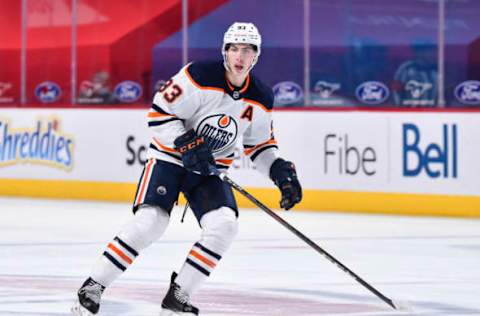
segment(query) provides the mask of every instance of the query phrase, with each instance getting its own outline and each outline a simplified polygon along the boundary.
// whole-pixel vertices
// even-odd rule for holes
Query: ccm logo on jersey
[[[178,151],[183,154],[184,153],[191,150],[196,147],[204,143],[205,142],[203,137],[200,137],[189,143],[188,144],[178,148]]]
[[[234,143],[237,137],[238,131],[238,125],[234,118],[230,116],[223,114],[217,114],[206,117],[200,123],[197,128],[197,134],[203,136],[209,145],[210,149],[214,152],[218,152],[226,148]]]

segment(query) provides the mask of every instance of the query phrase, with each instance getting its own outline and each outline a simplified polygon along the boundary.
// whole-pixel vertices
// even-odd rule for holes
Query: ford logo
[[[364,103],[369,104],[380,104],[384,102],[388,99],[390,93],[388,87],[381,82],[373,81],[369,81],[363,83],[357,87],[356,92],[356,96],[358,100]]]
[[[480,81],[476,81],[470,80],[472,81],[466,81],[460,84],[456,87],[454,92],[456,97],[460,102],[465,104],[476,105],[480,104]]]
[[[48,81],[46,81],[37,85],[35,89],[35,95],[40,102],[45,103],[51,103],[56,101],[60,98],[61,94],[61,88],[56,83]]]
[[[142,89],[141,85],[133,81],[123,81],[115,86],[114,90],[114,94],[117,99],[122,102],[129,103],[135,102],[135,101],[139,100],[142,95]]]
[[[301,87],[297,83],[289,81],[285,81],[276,84],[273,88],[273,92],[275,97],[275,104],[281,105],[285,105],[292,104],[300,102],[303,98],[303,91]]]

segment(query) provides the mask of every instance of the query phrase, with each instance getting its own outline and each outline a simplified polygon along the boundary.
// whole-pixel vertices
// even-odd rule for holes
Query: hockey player
[[[273,103],[273,92],[250,72],[256,63],[261,52],[261,37],[254,24],[235,22],[225,33],[222,47],[223,61],[198,63],[190,63],[184,67],[155,94],[152,107],[148,113],[148,123],[153,135],[147,155],[148,160],[141,176],[133,206],[134,216],[112,240],[94,266],[90,276],[78,290],[78,301],[72,309],[73,315],[91,315],[98,314],[102,292],[130,266],[139,253],[162,235],[168,225],[170,213],[181,191],[186,197],[202,229],[200,239],[194,244],[178,274],[173,271],[170,287],[162,303],[162,315],[199,315],[199,310],[190,303],[190,297],[205,281],[229,247],[237,232],[238,208],[231,188],[218,177],[212,174],[213,169],[226,170],[232,164],[236,142],[242,138],[245,150],[260,172],[271,178],[281,191],[280,207],[289,210],[302,199],[302,192],[293,163],[278,157],[276,140],[273,136],[271,114]]]

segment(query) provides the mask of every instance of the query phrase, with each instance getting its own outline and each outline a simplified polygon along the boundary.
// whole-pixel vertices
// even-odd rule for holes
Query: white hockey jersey
[[[203,135],[211,149],[218,169],[227,169],[232,164],[238,140],[243,139],[244,153],[249,156],[259,171],[268,176],[270,167],[273,162],[277,157],[277,144],[273,134],[271,115],[273,104],[273,95],[272,90],[251,74],[247,78],[243,87],[235,87],[230,84],[226,77],[223,61],[216,62],[199,62],[189,64],[183,68],[162,87],[154,96],[152,107],[148,113],[148,125],[153,133],[151,142],[146,158],[154,158],[182,165],[181,155],[174,148],[174,141],[178,136],[193,128],[198,135]]]

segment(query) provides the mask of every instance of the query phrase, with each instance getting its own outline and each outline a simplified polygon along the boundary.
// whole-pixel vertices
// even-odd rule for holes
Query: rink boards
[[[480,177],[478,136],[480,132],[480,113],[472,112],[325,111],[279,111],[273,113],[275,136],[279,143],[281,156],[295,162],[306,195],[300,206],[302,209],[374,212],[383,213],[467,216],[480,216]],[[2,109],[0,116],[0,195],[131,201],[135,193],[137,180],[141,173],[149,140],[149,132],[146,125],[146,110],[132,109],[117,110],[107,109]],[[270,181],[254,170],[252,163],[239,150],[229,176],[270,207],[277,208],[279,195]],[[240,206],[251,206],[245,200],[239,199]]]

